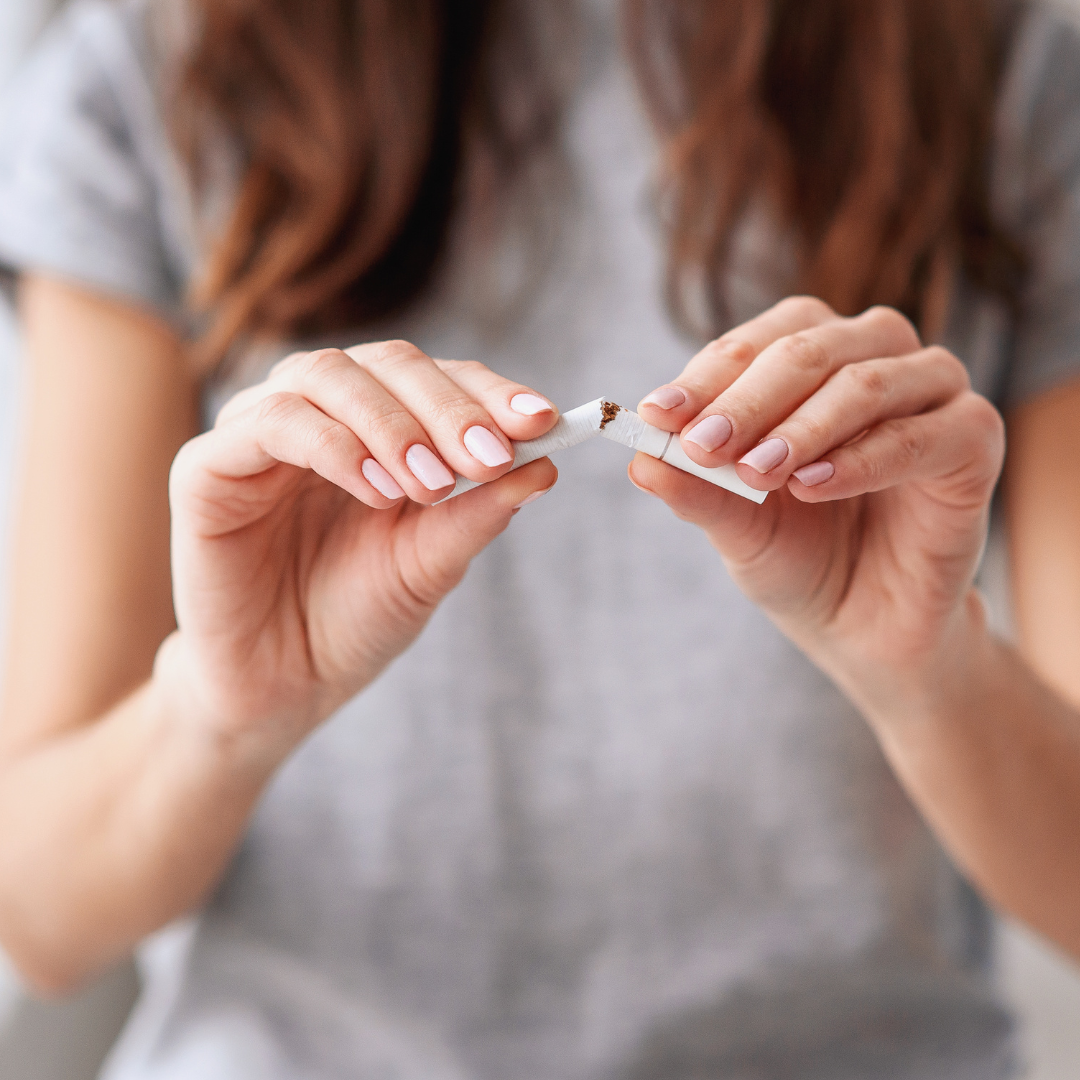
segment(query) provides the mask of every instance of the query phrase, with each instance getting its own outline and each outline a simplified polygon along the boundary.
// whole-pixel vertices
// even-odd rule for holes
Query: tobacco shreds
[[[621,410],[621,407],[615,403],[604,401],[602,404],[602,420],[600,424],[600,431],[604,430],[609,423],[613,421]]]

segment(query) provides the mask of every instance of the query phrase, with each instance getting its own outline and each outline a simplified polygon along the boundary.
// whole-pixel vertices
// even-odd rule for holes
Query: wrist
[[[175,631],[160,645],[147,691],[153,712],[171,739],[179,739],[190,752],[203,759],[205,767],[228,774],[233,781],[261,789],[292,750],[293,744],[269,737],[257,724],[237,724],[235,718],[209,695],[200,691],[200,682],[180,631]]]
[[[983,600],[973,587],[943,622],[939,633],[924,647],[905,654],[902,658],[860,657],[828,665],[835,681],[860,710],[871,726],[881,735],[900,726],[948,717],[970,697],[973,689],[982,684],[992,667],[999,643],[990,630]]]

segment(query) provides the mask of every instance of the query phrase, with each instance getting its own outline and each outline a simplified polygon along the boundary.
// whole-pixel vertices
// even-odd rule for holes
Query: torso
[[[559,459],[561,482],[484,552],[414,646],[302,747],[271,785],[222,887],[186,938],[165,936],[149,954],[150,991],[107,1075],[113,1080],[141,1077],[546,1077],[555,1080],[700,1076],[840,1079],[873,1074],[886,1059],[901,1077],[1002,1077],[1010,1074],[1009,1023],[987,985],[988,920],[899,789],[866,726],[848,703],[734,587],[704,537],[628,484],[621,448],[595,441]],[[612,2],[595,0],[587,74],[568,119],[567,142],[578,194],[538,293],[499,335],[465,301],[469,260],[450,264],[443,287],[403,318],[363,332],[366,338],[406,337],[434,356],[477,359],[571,407],[602,394],[629,406],[682,369],[694,347],[675,331],[662,305],[663,243],[648,200],[655,152],[616,42]],[[1000,385],[1008,348],[1001,309],[974,295],[961,297],[951,335],[984,390]],[[758,310],[783,294],[784,245],[766,232],[744,252],[736,315]]]

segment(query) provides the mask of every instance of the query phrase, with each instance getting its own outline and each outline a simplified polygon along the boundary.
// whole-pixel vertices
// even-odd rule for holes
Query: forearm
[[[187,715],[182,687],[160,666],[153,679],[97,722],[7,759],[0,770],[0,931],[5,946],[32,983],[44,991],[64,990],[129,950],[143,936],[197,905],[217,880],[237,844],[255,802],[272,771],[272,763],[241,755]]]
[[[906,683],[898,680],[884,692],[884,683],[868,679],[861,687],[849,681],[849,692],[861,706],[904,786],[958,863],[995,905],[1024,920],[1080,957],[1080,721],[1080,713],[1040,682],[1014,649],[989,634],[979,605],[970,603],[959,615],[956,627],[930,669]]]

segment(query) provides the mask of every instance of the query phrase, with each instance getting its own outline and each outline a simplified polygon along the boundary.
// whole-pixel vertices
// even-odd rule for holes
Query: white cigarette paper
[[[558,450],[570,448],[599,435],[635,451],[639,451],[759,504],[764,502],[768,492],[758,491],[745,484],[731,465],[714,468],[706,468],[695,463],[683,452],[678,435],[648,425],[638,415],[601,398],[563,414],[551,430],[537,439],[512,443],[515,451],[513,470]],[[459,475],[454,489],[445,499],[451,498],[482,485]]]
[[[602,406],[605,418],[602,422],[600,433],[603,437],[662,461],[759,504],[763,503],[768,493],[753,489],[742,481],[733,465],[710,468],[696,464],[683,450],[678,434],[664,431],[648,424],[636,414],[605,401]]]

